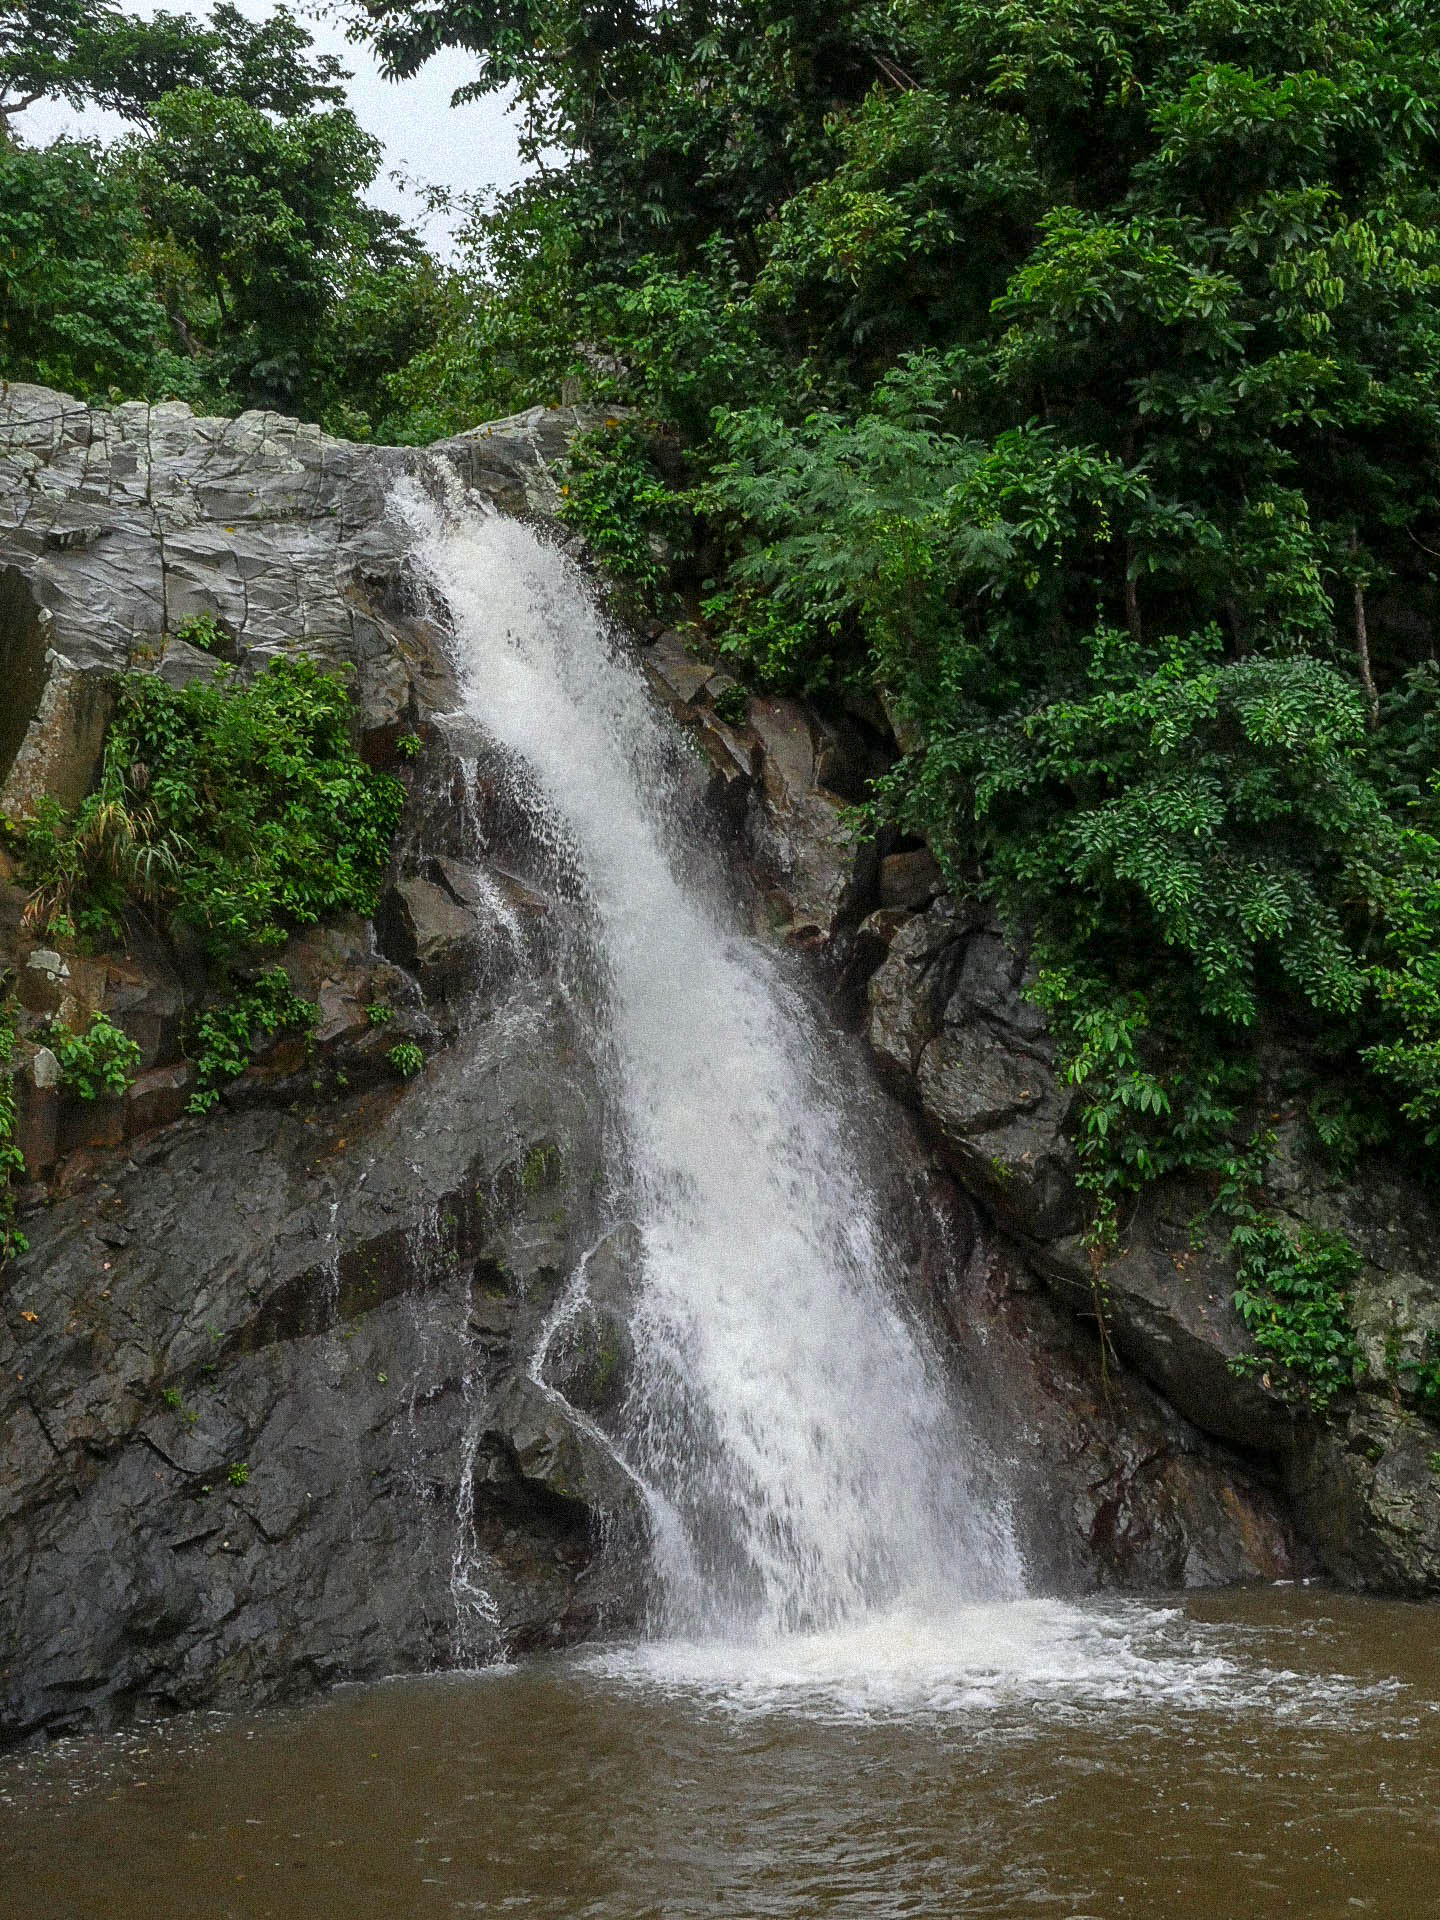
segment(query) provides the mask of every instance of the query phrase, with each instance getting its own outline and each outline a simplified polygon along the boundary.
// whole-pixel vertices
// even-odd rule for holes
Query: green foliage
[[[401,1041],[388,1050],[386,1057],[394,1072],[403,1080],[412,1077],[424,1068],[425,1056],[420,1046],[412,1041]]]
[[[184,620],[176,630],[176,638],[203,651],[216,653],[224,646],[225,636],[215,616],[209,613],[198,613]]]
[[[224,412],[248,405],[284,406],[355,437],[414,437],[390,383],[412,359],[430,349],[454,304],[446,271],[425,255],[415,235],[368,201],[381,153],[344,103],[343,70],[331,56],[314,56],[308,32],[286,10],[253,22],[232,5],[216,5],[208,21],[173,12],[142,21],[103,0],[0,0],[0,375],[51,382],[90,399],[173,396]],[[63,140],[39,151],[19,145],[5,117],[46,96],[103,106],[124,116],[135,130],[109,147]]]
[[[84,1101],[91,1101],[106,1095],[121,1096],[133,1081],[141,1058],[141,1048],[101,1012],[95,1013],[84,1032],[77,1034],[62,1026],[52,1025],[47,1039],[60,1064],[62,1083]]]
[[[1396,1371],[1403,1377],[1408,1375],[1409,1388],[1431,1413],[1440,1409],[1440,1332],[1432,1328],[1426,1330],[1423,1340],[1421,1356],[1418,1360],[1399,1363]]]
[[[747,719],[749,707],[749,696],[746,689],[741,683],[735,682],[723,688],[713,699],[712,706],[717,717],[726,724],[735,727],[744,725]]]
[[[197,1087],[187,1106],[192,1113],[206,1113],[218,1102],[224,1083],[242,1075],[250,1065],[255,1044],[284,1032],[309,1033],[318,1014],[315,1005],[297,994],[283,968],[277,965],[261,973],[254,985],[203,1016],[197,1024],[193,1050],[197,1072]]]
[[[5,378],[53,385],[87,399],[105,400],[112,392],[131,397],[198,397],[199,386],[175,341],[166,308],[139,257],[144,244],[144,217],[131,182],[112,170],[94,144],[62,140],[42,151],[0,144],[0,371]]]
[[[228,1467],[226,1476],[228,1484],[233,1488],[242,1488],[249,1483],[251,1476],[251,1470],[249,1464],[244,1462],[235,1462]]]
[[[1344,1237],[1310,1228],[1293,1233],[1275,1220],[1258,1217],[1236,1223],[1232,1236],[1238,1282],[1235,1301],[1257,1351],[1233,1363],[1237,1371],[1264,1374],[1267,1384],[1316,1412],[1323,1412],[1337,1394],[1351,1386],[1359,1353],[1347,1316],[1347,1295],[1361,1262]]]
[[[388,1024],[394,1018],[394,1008],[385,1002],[376,1002],[366,1005],[365,1012],[370,1028],[379,1028]]]
[[[304,659],[278,659],[248,684],[227,675],[174,690],[154,675],[130,674],[121,681],[99,783],[67,828],[49,806],[24,825],[24,858],[42,924],[59,912],[98,915],[117,926],[127,900],[137,899],[199,937],[210,959],[222,968],[246,961],[256,950],[282,943],[291,931],[337,911],[372,912],[405,794],[397,781],[368,769],[350,740],[351,702],[343,682]]]
[[[665,583],[667,539],[678,525],[679,506],[657,471],[645,434],[634,426],[614,423],[577,437],[568,456],[560,510],[562,520],[582,534],[607,573],[649,597]]]
[[[421,737],[417,734],[410,732],[399,736],[396,741],[396,750],[404,759],[413,760],[421,752],[423,745]]]

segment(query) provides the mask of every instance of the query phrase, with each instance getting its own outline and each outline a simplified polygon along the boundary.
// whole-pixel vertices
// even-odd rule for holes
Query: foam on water
[[[1033,1598],[924,1610],[904,1605],[876,1611],[848,1628],[736,1644],[713,1640],[670,1640],[582,1650],[573,1660],[583,1671],[622,1686],[679,1697],[740,1715],[781,1713],[837,1721],[967,1715],[993,1722],[1018,1709],[1040,1722],[1092,1713],[1264,1712],[1281,1718],[1324,1721],[1394,1697],[1395,1683],[1363,1683],[1347,1676],[1307,1673],[1273,1665],[1240,1629],[1199,1623],[1179,1609],[1115,1600],[1083,1605]]]

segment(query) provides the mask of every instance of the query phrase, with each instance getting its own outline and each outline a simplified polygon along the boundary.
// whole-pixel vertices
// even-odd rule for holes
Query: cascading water
[[[998,1598],[1019,1588],[1018,1559],[1003,1513],[966,1484],[968,1441],[927,1338],[897,1300],[895,1259],[834,1068],[803,994],[786,981],[773,953],[739,932],[702,832],[672,728],[657,714],[638,668],[607,629],[578,570],[516,521],[438,509],[415,490],[402,504],[416,534],[416,560],[449,610],[465,707],[512,763],[540,835],[583,896],[599,1030],[625,1167],[622,1207],[638,1227],[644,1260],[632,1323],[637,1370],[612,1442],[650,1495],[663,1631],[697,1638],[758,1639],[853,1624],[897,1602]]]

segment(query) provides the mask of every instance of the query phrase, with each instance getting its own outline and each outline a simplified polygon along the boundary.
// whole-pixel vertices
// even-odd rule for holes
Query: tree
[[[0,297],[0,372],[51,381],[90,397],[172,394],[222,410],[256,404],[302,411],[348,433],[406,432],[405,409],[386,383],[433,342],[448,301],[443,275],[408,228],[364,199],[377,174],[381,150],[344,104],[343,71],[333,57],[313,54],[309,33],[283,8],[260,23],[221,3],[205,22],[177,12],[136,20],[102,0],[46,0],[25,8],[0,0],[0,95],[12,113],[43,94],[99,103],[131,119],[136,132],[109,149],[69,143],[36,153],[9,139],[0,154]]]
[[[0,125],[9,135],[9,119],[44,98],[61,97],[78,107],[90,101],[136,121],[145,121],[156,102],[178,89],[205,89],[277,115],[290,115],[320,104],[342,104],[344,73],[334,56],[308,56],[311,37],[283,6],[263,21],[249,21],[231,3],[216,6],[207,26],[187,13],[161,13],[147,20],[123,13],[111,0],[0,0]]]

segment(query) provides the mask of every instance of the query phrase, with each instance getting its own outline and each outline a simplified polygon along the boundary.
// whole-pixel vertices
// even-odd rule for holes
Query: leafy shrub
[[[392,1068],[402,1079],[412,1077],[424,1068],[425,1056],[419,1045],[410,1041],[402,1041],[389,1049],[386,1057]]]
[[[128,899],[138,899],[198,934],[209,957],[223,969],[329,913],[372,913],[405,793],[398,782],[365,766],[350,737],[351,702],[343,682],[302,658],[277,660],[248,685],[227,675],[174,690],[154,675],[132,674],[122,679],[99,784],[69,824],[48,805],[24,824],[24,860],[36,892],[32,910],[43,925],[63,913],[117,930]]]
[[[746,688],[737,682],[722,689],[712,702],[714,713],[725,724],[736,727],[741,726],[746,722],[749,708],[749,697]]]
[[[1257,1350],[1233,1363],[1237,1371],[1266,1374],[1268,1385],[1322,1413],[1337,1394],[1352,1385],[1358,1348],[1347,1317],[1347,1295],[1361,1262],[1344,1237],[1310,1228],[1293,1235],[1276,1220],[1257,1218],[1236,1224],[1232,1237],[1239,1283],[1234,1299]]]
[[[176,638],[203,651],[214,653],[220,651],[225,641],[225,635],[213,613],[203,612],[184,619],[176,631]]]
[[[568,455],[560,518],[582,534],[607,573],[645,595],[653,595],[666,579],[667,567],[660,553],[683,519],[683,508],[657,471],[644,434],[634,426],[614,424],[577,436]]]
[[[62,1082],[82,1100],[91,1101],[105,1095],[122,1095],[132,1082],[141,1058],[141,1048],[102,1013],[95,1013],[83,1034],[76,1034],[61,1026],[52,1026],[47,1039],[60,1065]]]
[[[261,974],[254,986],[232,997],[226,1004],[204,1015],[197,1025],[194,1043],[198,1085],[188,1104],[190,1112],[205,1113],[217,1103],[224,1082],[237,1078],[249,1068],[254,1043],[286,1031],[309,1033],[318,1013],[315,1005],[296,994],[283,968],[276,965]]]

